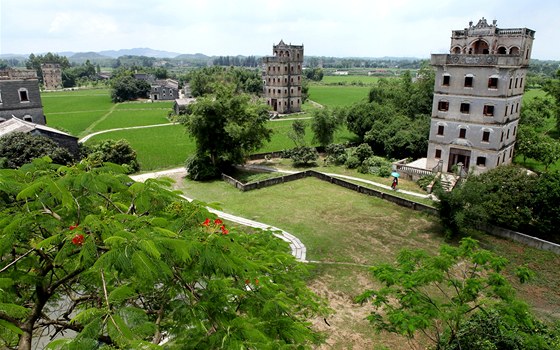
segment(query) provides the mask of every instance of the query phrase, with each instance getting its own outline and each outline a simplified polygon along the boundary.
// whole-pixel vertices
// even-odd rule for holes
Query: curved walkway
[[[163,124],[158,124],[141,126],[127,127],[111,129],[104,130],[96,132],[89,134],[78,140],[78,142],[82,143],[87,141],[88,140],[92,137],[100,134],[112,132],[117,131],[126,130],[139,129],[157,127],[168,126],[178,124],[176,123],[165,123]]]
[[[292,253],[296,258],[298,260],[302,262],[307,262],[306,257],[306,248],[302,242],[298,238],[283,230],[266,224],[230,214],[208,207],[207,206],[208,211],[215,214],[224,219],[233,222],[246,226],[266,230],[272,231],[275,236],[289,243]],[[150,178],[163,177],[173,175],[186,176],[186,168],[176,168],[162,171],[130,176],[133,180],[142,182]],[[182,195],[181,197],[191,202],[193,199],[192,199]]]

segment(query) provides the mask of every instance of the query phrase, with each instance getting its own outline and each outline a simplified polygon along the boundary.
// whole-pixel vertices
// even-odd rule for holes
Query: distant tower
[[[59,64],[53,63],[46,63],[41,65],[41,67],[43,78],[43,85],[46,90],[53,90],[62,88],[62,71]]]
[[[496,20],[490,25],[483,17],[475,26],[471,21],[468,28],[452,31],[450,54],[432,54],[431,63],[436,69],[436,74],[427,160],[427,168],[432,169],[441,161],[442,171],[451,171],[454,166],[461,163],[468,172],[481,173],[503,164],[511,164],[520,114],[520,110],[535,31],[525,28],[501,29],[496,26]]]
[[[287,45],[281,40],[278,45],[273,46],[274,57],[264,57],[262,61],[264,70],[263,74],[264,84],[264,94],[267,100],[267,104],[272,107],[273,110],[283,114],[297,112],[301,112],[302,96],[302,74],[303,56],[304,50],[303,45],[298,46],[294,45]]]

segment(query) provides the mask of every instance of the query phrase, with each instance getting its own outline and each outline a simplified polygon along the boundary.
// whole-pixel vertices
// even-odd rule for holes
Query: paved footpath
[[[289,243],[292,253],[298,261],[306,262],[306,248],[302,242],[295,236],[281,229],[266,224],[230,214],[208,207],[207,208],[208,210],[223,219],[243,225],[255,228],[272,231],[275,236]],[[173,175],[182,176],[186,175],[186,168],[177,168],[168,170],[131,176],[133,180],[142,182],[150,178],[164,177]],[[192,201],[192,199],[185,196],[180,196],[187,200]]]

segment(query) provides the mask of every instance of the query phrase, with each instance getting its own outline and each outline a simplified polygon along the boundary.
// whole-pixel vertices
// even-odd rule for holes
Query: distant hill
[[[188,60],[192,59],[203,60],[207,60],[211,58],[210,56],[205,55],[201,53],[196,53],[194,54],[181,54],[175,57],[175,59],[182,60]]]
[[[96,52],[77,52],[79,53],[75,53],[70,56],[69,55],[69,59],[102,59],[111,58],[110,56],[102,55]]]
[[[182,54],[179,53],[160,50],[156,50],[148,48],[135,48],[131,49],[107,50],[98,52],[100,55],[107,56],[114,58],[118,58],[118,57],[127,55],[140,56],[152,57],[157,58],[173,58]]]

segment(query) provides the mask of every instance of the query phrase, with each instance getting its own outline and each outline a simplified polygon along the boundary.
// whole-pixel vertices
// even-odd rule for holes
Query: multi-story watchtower
[[[303,54],[304,52],[303,45],[287,45],[281,40],[278,45],[273,46],[274,56],[262,58],[263,68],[263,76],[264,94],[267,100],[267,104],[275,111],[282,113],[291,113],[301,111],[302,97],[302,76]]]
[[[443,171],[451,171],[454,166],[461,165],[468,171],[480,173],[512,161],[522,99],[535,31],[525,28],[499,29],[495,19],[491,25],[483,17],[475,26],[471,21],[468,28],[452,31],[450,54],[432,54],[431,63],[436,69],[436,74],[427,161],[427,168],[431,169],[440,163]]]
[[[41,65],[41,69],[43,77],[43,85],[46,90],[51,90],[60,89],[63,87],[62,82],[62,71],[60,65],[56,63],[46,63]]]

